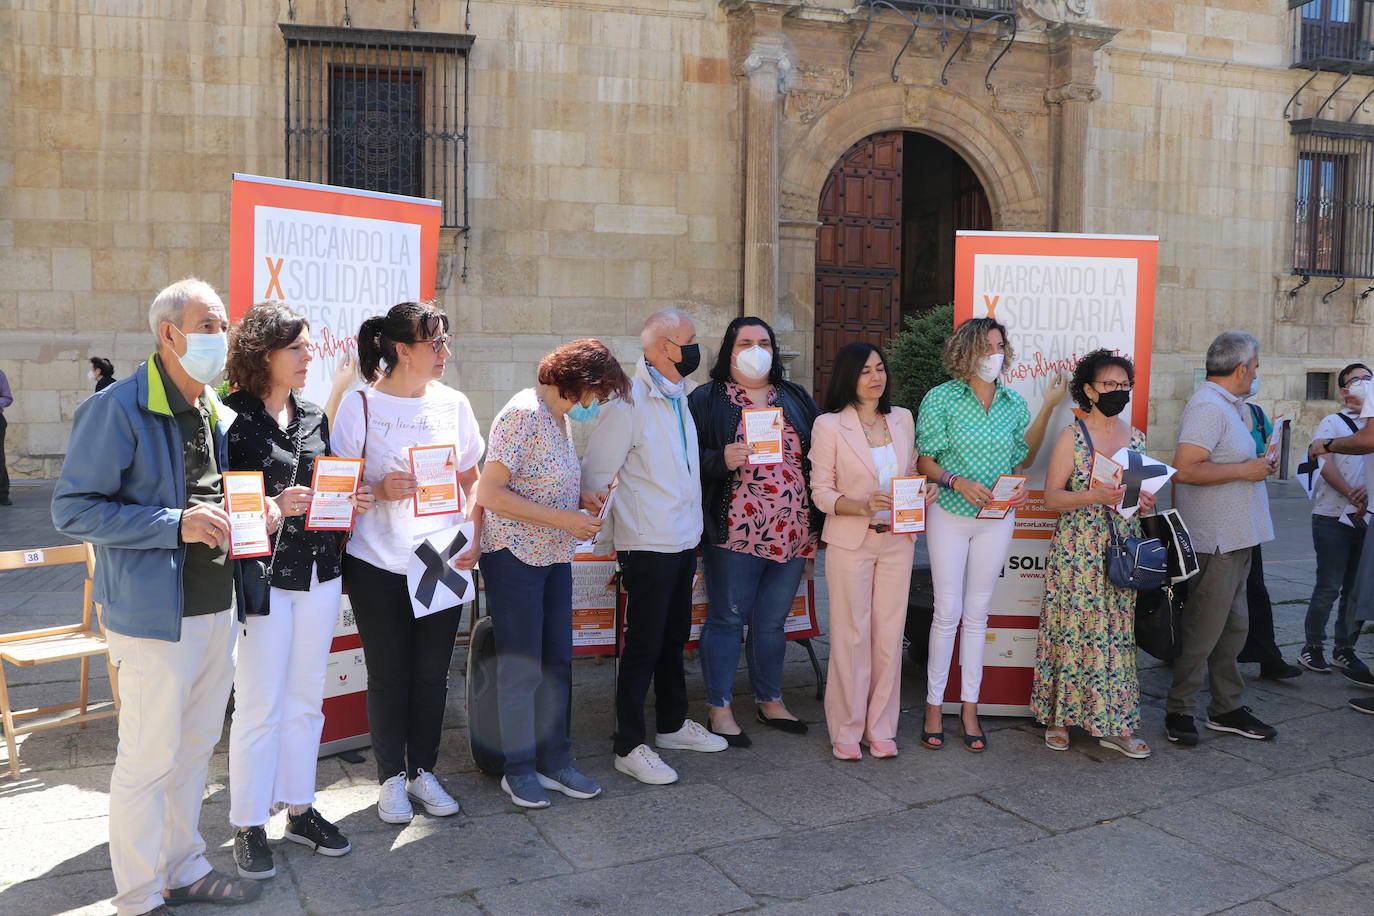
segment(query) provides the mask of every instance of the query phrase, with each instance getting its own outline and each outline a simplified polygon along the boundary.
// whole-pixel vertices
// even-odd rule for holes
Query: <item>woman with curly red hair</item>
[[[602,522],[579,509],[581,468],[571,437],[569,420],[590,421],[604,400],[629,397],[630,382],[612,354],[600,341],[585,339],[562,345],[540,360],[536,386],[517,393],[500,411],[490,429],[486,464],[479,482],[477,502],[482,523],[480,564],[485,580],[496,646],[500,730],[504,769],[501,785],[516,805],[529,808],[548,807],[550,789],[581,800],[597,796],[602,787],[572,766],[569,726],[572,644],[571,601],[571,562],[577,542],[594,538]]]

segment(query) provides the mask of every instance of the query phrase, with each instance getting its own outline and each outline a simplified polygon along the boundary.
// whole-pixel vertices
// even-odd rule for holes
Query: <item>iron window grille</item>
[[[286,45],[285,82],[285,153],[287,178],[442,200],[442,226],[466,231],[469,225],[467,176],[469,72],[468,59],[473,37],[467,34],[309,26],[283,22],[280,26]]]
[[[1374,0],[1289,0],[1292,22],[1293,48],[1293,67],[1322,71],[1363,74],[1374,74]]]
[[[1374,277],[1374,126],[1308,119],[1290,122],[1290,128],[1298,139],[1297,174],[1294,214],[1294,273],[1319,276]]]

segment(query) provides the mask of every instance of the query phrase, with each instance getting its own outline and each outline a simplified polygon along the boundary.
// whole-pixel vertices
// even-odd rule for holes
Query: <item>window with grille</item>
[[[1293,270],[1298,274],[1355,277],[1374,277],[1374,127],[1343,122],[1307,120],[1290,122],[1291,129],[1298,135],[1294,221]]]
[[[1332,70],[1343,72],[1369,73],[1374,65],[1374,18],[1370,0],[1288,0],[1293,18],[1294,66],[1315,70]]]
[[[304,26],[288,22],[280,25],[286,45],[285,114],[286,177],[402,195],[433,198],[443,201],[442,226],[467,229],[467,150],[468,52],[474,39],[468,34]]]

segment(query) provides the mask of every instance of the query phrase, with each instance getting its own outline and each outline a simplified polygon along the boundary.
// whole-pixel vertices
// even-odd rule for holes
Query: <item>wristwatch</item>
[[[1334,454],[1331,449],[1331,445],[1333,441],[1333,438],[1326,438],[1323,444],[1323,448],[1326,453],[1330,454]]]

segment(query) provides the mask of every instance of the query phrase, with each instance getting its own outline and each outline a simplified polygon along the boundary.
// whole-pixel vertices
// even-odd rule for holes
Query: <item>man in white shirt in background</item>
[[[597,514],[613,478],[619,477],[609,513],[598,538],[598,547],[615,549],[627,598],[626,631],[616,681],[615,769],[649,785],[675,783],[678,774],[648,746],[644,707],[651,681],[655,690],[656,726],[655,745],[659,748],[715,752],[727,748],[726,740],[689,719],[682,649],[690,634],[692,590],[696,573],[696,552],[703,530],[698,442],[686,401],[688,378],[701,362],[694,324],[687,314],[670,307],[647,318],[641,335],[643,353],[632,381],[630,402],[614,399],[599,410],[599,422],[590,435],[582,465],[583,508]]]
[[[1316,580],[1305,621],[1305,643],[1299,655],[1299,664],[1310,671],[1326,673],[1333,667],[1348,669],[1354,656],[1354,642],[1349,613],[1366,529],[1364,518],[1368,503],[1363,460],[1355,455],[1328,455],[1313,485],[1312,533],[1316,560]],[[1374,375],[1363,363],[1352,363],[1336,376],[1343,405],[1341,410],[1322,419],[1314,432],[1313,442],[1339,438],[1357,433],[1366,423],[1360,416],[1369,384]],[[1328,664],[1324,654],[1327,621],[1336,598],[1340,599],[1333,634],[1332,664]]]

